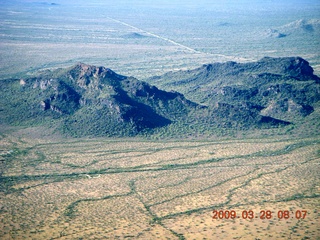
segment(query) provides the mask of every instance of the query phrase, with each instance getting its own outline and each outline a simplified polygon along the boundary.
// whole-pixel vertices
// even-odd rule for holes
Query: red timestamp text
[[[273,211],[269,210],[260,210],[259,212],[255,212],[252,210],[244,210],[240,212],[236,212],[235,210],[213,210],[213,214],[212,218],[215,219],[237,219],[235,218],[247,219],[251,220],[252,219],[280,219],[278,220],[285,219],[305,219],[307,215],[307,210],[298,210],[294,211],[284,210]]]

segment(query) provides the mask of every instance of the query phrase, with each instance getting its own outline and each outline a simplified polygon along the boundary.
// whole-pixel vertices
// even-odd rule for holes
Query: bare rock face
[[[309,105],[304,105],[296,103],[294,100],[290,99],[282,99],[284,100],[275,101],[271,102],[268,106],[261,111],[262,115],[271,117],[279,119],[284,119],[289,121],[293,121],[295,117],[296,118],[299,118],[304,117],[310,114],[314,111],[313,107]]]
[[[20,79],[20,85],[24,86],[26,83],[24,79]]]
[[[103,67],[98,67],[89,65],[82,63],[78,63],[78,64],[68,70],[67,74],[72,81],[82,88],[87,89],[92,89],[97,90],[102,88],[105,84],[109,85],[110,81],[115,80],[121,81],[127,77],[123,76],[117,74],[110,69]]]

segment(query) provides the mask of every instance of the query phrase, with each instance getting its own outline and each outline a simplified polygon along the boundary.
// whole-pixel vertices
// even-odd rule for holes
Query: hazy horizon
[[[206,63],[232,60],[242,62],[257,60],[265,56],[277,57],[290,56],[300,56],[308,60],[318,73],[320,72],[320,43],[320,2],[311,0],[305,1],[298,0],[294,1],[210,1],[204,0],[196,1],[175,1],[159,0],[152,3],[143,1],[89,1],[51,1],[17,0],[8,2],[1,0],[0,17],[0,78],[10,77],[33,72],[42,69],[73,65],[77,62],[82,62],[109,67],[122,74],[132,75],[142,78],[174,70],[196,67]],[[131,35],[136,32],[142,36]]]

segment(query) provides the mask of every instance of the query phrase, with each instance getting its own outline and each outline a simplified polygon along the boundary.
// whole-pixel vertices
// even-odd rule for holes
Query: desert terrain
[[[227,239],[318,239],[320,235],[319,228],[319,200],[320,192],[319,169],[319,138],[291,139],[287,137],[231,140],[227,139],[180,141],[159,141],[136,139],[59,139],[30,137],[29,130],[27,135],[24,131],[17,134],[4,133],[1,137],[1,168],[0,233],[1,239],[210,239],[214,238]],[[215,220],[212,213],[216,211],[236,211],[236,217],[226,219],[226,215],[219,215]],[[252,220],[242,213],[251,210],[254,214]],[[289,211],[288,216],[278,215],[279,211]],[[261,216],[261,212],[271,211],[270,216]]]

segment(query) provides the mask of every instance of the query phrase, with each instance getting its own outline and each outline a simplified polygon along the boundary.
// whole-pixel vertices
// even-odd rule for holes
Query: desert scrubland
[[[173,239],[210,239],[214,237],[226,239],[317,239],[319,235],[319,199],[320,193],[319,170],[319,138],[294,139],[280,138],[223,140],[173,141],[153,141],[134,139],[121,140],[97,139],[42,140],[29,138],[19,138],[15,135],[6,134],[1,136],[1,190],[0,235],[2,239]],[[213,219],[213,210],[235,211],[237,216],[233,219],[220,215],[217,219]],[[261,211],[271,211],[271,217],[261,219]],[[252,209],[255,218],[250,219],[242,214]],[[290,211],[288,216],[278,215],[280,211]]]

